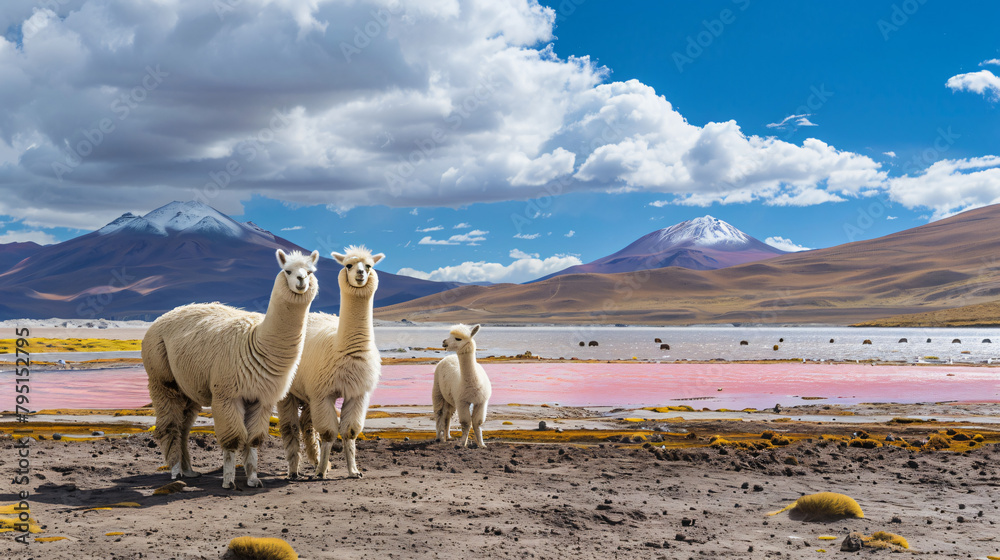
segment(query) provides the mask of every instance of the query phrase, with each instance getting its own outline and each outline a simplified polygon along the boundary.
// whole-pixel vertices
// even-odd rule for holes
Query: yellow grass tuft
[[[937,450],[950,448],[951,442],[944,436],[940,434],[932,434],[929,438],[926,447]]]
[[[975,434],[972,438],[973,441],[978,442],[983,442],[985,438],[980,434]]]
[[[116,531],[112,532],[109,532],[105,533],[105,536],[120,536],[125,534],[124,532]]]
[[[909,545],[906,539],[899,535],[883,531],[874,532],[868,539],[864,539],[866,546],[874,548],[889,548],[900,547],[904,549],[909,549]]]
[[[509,421],[504,421],[503,420],[502,425],[513,425],[513,422]]]
[[[646,407],[642,410],[648,410],[660,413],[663,413],[679,411],[693,412],[694,411],[693,407],[686,405],[680,405],[676,406],[652,407]]]
[[[835,540],[839,537],[836,536],[826,535],[816,537],[820,540],[831,540],[829,541]]]
[[[645,419],[641,418],[635,418],[632,417],[628,418],[623,418],[623,421],[636,423],[645,421]]]
[[[34,540],[37,542],[53,542],[68,539],[64,536],[51,536],[49,537],[36,537]]]
[[[141,340],[89,339],[70,338],[66,339],[40,338],[28,338],[28,349],[33,353],[62,352],[93,352],[116,351],[139,351],[141,347]],[[16,339],[0,339],[0,354],[12,353],[16,344]]]
[[[864,516],[861,508],[855,500],[843,494],[828,492],[823,492],[804,496],[782,509],[766,514],[770,517],[791,509],[805,521],[842,519],[840,518],[863,518]]]
[[[854,447],[858,448],[871,449],[878,447],[878,441],[871,439],[864,439],[859,437],[851,439],[848,443],[849,447]]]
[[[239,560],[297,560],[298,556],[292,547],[286,541],[276,538],[258,538],[246,536],[234,538],[230,542],[228,547]]]
[[[167,495],[182,491],[186,487],[186,483],[182,481],[177,480],[160,487],[153,492],[153,495]]]

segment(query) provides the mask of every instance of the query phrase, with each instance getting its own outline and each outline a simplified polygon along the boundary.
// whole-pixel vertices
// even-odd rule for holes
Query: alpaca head
[[[333,258],[344,267],[341,273],[349,285],[355,288],[365,288],[373,277],[377,283],[377,275],[373,266],[385,257],[382,253],[372,255],[370,250],[363,246],[350,246],[345,249],[346,254],[332,253]]]
[[[276,252],[277,260],[283,271],[289,290],[297,294],[304,294],[309,290],[310,284],[317,282],[313,275],[316,270],[319,255],[319,251],[314,251],[309,255],[303,255],[298,250],[287,254],[279,248]]]
[[[475,350],[475,343],[473,338],[480,329],[480,325],[476,325],[470,326],[462,324],[457,324],[452,327],[449,333],[449,337],[443,341],[443,345],[446,351],[462,352],[465,351]]]

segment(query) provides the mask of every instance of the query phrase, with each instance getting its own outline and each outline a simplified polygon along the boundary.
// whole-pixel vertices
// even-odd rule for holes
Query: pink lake
[[[613,406],[620,407],[686,404],[699,408],[761,408],[816,403],[801,397],[826,397],[823,403],[850,404],[865,402],[1000,402],[1000,369],[988,367],[829,365],[783,363],[779,364],[600,364],[544,363],[536,364],[484,364],[493,386],[492,404],[520,403],[527,404],[556,403],[566,406]],[[30,409],[61,408],[128,408],[141,406],[149,402],[144,369],[138,368],[80,371],[32,371],[30,386]],[[394,365],[383,367],[383,377],[371,400],[373,404],[429,405],[433,376],[433,365]],[[7,396],[0,409],[14,410],[13,373],[0,376],[0,394]]]

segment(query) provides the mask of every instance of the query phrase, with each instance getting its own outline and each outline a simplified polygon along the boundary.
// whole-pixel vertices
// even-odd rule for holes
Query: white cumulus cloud
[[[468,261],[456,266],[442,267],[429,272],[420,271],[412,268],[399,269],[398,274],[435,281],[474,283],[488,282],[493,283],[521,283],[536,279],[582,263],[577,256],[557,255],[541,259],[537,255],[524,253],[515,249],[511,251],[511,257],[517,259],[507,265],[482,261]]]
[[[415,230],[418,232],[425,233],[443,230],[444,228],[445,227],[439,225],[437,226],[428,227],[424,228],[419,228]]]
[[[1000,203],[1000,156],[988,156],[986,157],[938,161],[922,172],[891,179],[889,183],[889,193],[892,200],[908,208],[929,208],[933,210],[931,220],[937,220],[965,210],[992,204]]]
[[[960,74],[947,79],[946,86],[953,91],[968,91],[983,95],[988,98],[994,100],[1000,99],[1000,78],[987,69],[976,72]]]
[[[573,236],[577,233],[573,230],[570,230],[565,234],[563,235],[568,238],[574,237]]]
[[[512,237],[519,239],[531,240],[539,238],[541,234],[539,233],[530,234],[518,233]]]
[[[986,60],[980,63],[979,66],[994,65],[1000,66],[1000,59],[994,58],[992,59]]]
[[[812,249],[795,243],[791,240],[778,236],[772,236],[765,239],[766,244],[783,251],[790,252],[794,252],[811,250]]]
[[[34,242],[43,245],[47,245],[59,243],[59,240],[49,233],[41,231],[18,230],[16,231],[8,231],[0,234],[0,244],[4,244],[18,242]]]
[[[324,205],[339,213],[364,204],[398,207],[449,206],[540,197],[553,182],[564,192],[645,190],[688,204],[796,201],[813,204],[882,186],[887,175],[873,159],[810,139],[800,145],[745,133],[735,121],[693,125],[663,96],[637,80],[609,82],[610,72],[587,57],[557,53],[553,42],[556,11],[531,0],[458,2],[409,0],[207,2],[203,0],[149,2],[141,11],[129,0],[74,0],[70,2],[14,2],[0,10],[0,29],[24,29],[22,46],[0,37],[0,83],[17,85],[4,90],[0,148],[0,215],[17,215],[29,226],[100,227],[126,210],[201,197],[226,213],[241,214],[243,201],[256,194],[296,205]],[[357,29],[379,30],[358,44]],[[795,126],[811,126],[807,115],[796,115]],[[829,196],[802,195],[812,190],[829,191]],[[97,136],[102,122],[115,129]]]
[[[464,222],[458,224],[453,226],[453,229],[467,229],[472,227],[471,224]]]
[[[300,226],[294,226],[285,228],[281,228],[280,232],[281,231],[295,231],[303,229],[303,226],[299,225]]]

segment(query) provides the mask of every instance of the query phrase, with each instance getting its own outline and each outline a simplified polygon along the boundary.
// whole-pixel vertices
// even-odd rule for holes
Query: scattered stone
[[[539,421],[538,428],[538,430],[543,431],[547,429],[547,423],[543,420],[544,421]]]
[[[696,522],[696,520],[691,518],[685,517],[683,517],[681,522],[683,527],[691,527],[695,526]]]
[[[62,435],[58,433],[54,433],[52,436],[52,439],[55,440],[60,440],[62,439]]]
[[[92,434],[94,436],[103,436],[105,432],[101,431],[93,431]]]
[[[515,467],[512,464],[508,463],[504,465],[504,472],[507,473],[515,473],[516,471]]]
[[[860,551],[863,545],[862,534],[855,532],[853,532],[846,536],[841,546],[841,551],[852,552]]]

